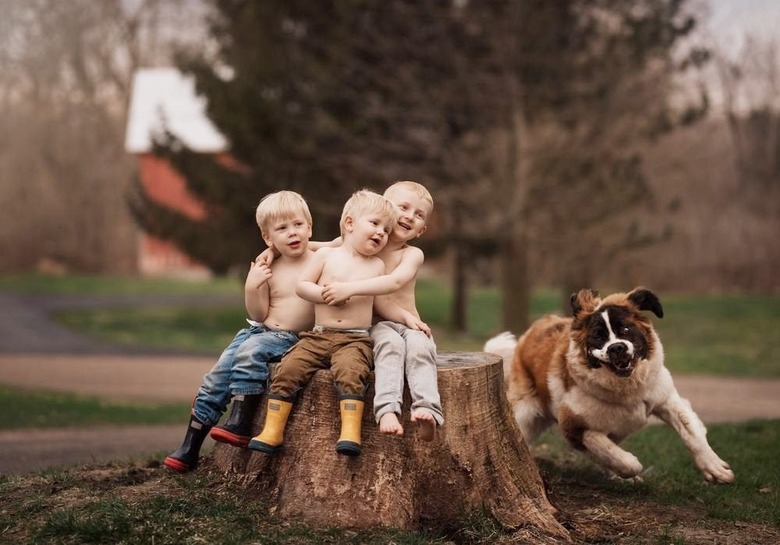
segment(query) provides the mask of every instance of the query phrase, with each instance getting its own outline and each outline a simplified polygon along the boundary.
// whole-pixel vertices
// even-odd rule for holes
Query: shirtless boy
[[[388,187],[383,195],[395,206],[398,221],[384,249],[377,254],[384,261],[387,274],[374,279],[346,284],[332,282],[322,293],[328,304],[338,304],[358,295],[377,294],[391,288],[391,294],[375,298],[378,304],[395,304],[416,318],[416,325],[412,328],[393,321],[380,321],[371,328],[371,336],[374,341],[375,390],[374,413],[382,434],[403,435],[404,431],[400,421],[405,377],[408,384],[412,401],[410,420],[418,424],[420,437],[429,441],[434,439],[436,427],[444,423],[437,381],[436,347],[428,328],[420,319],[415,300],[415,288],[417,274],[424,261],[423,251],[407,243],[425,234],[433,207],[433,200],[427,189],[419,183],[408,181],[399,181]]]
[[[193,403],[190,420],[184,440],[180,448],[165,459],[165,466],[177,472],[185,472],[197,468],[201,446],[206,436],[225,411],[229,402],[233,400],[231,414],[226,423],[213,429],[211,435],[216,440],[245,448],[251,437],[252,419],[268,381],[268,363],[278,359],[299,340],[298,333],[312,328],[314,317],[314,305],[298,296],[296,292],[297,281],[306,266],[311,262],[314,255],[308,248],[312,230],[312,218],[305,200],[297,193],[290,191],[280,191],[264,197],[256,209],[256,219],[264,242],[280,254],[270,266],[258,259],[251,264],[245,282],[245,302],[249,326],[240,330],[214,366],[204,377]]]

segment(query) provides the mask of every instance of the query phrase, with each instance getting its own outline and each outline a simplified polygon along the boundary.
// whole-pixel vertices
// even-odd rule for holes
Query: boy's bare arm
[[[432,335],[431,330],[427,324],[394,302],[391,298],[384,296],[376,296],[374,299],[374,309],[375,313],[387,320],[403,324],[412,329],[419,330],[425,333],[429,337]]]
[[[330,241],[324,241],[326,242],[318,241],[309,241],[309,248],[314,251],[316,251],[322,248],[337,247],[341,245],[343,241],[341,236],[339,236]]]
[[[268,281],[272,275],[270,267],[261,262],[250,263],[250,268],[245,281],[245,306],[248,314],[251,319],[262,323],[266,318],[268,314],[270,306],[270,290],[268,285]]]
[[[405,253],[401,261],[391,273],[368,279],[350,282],[334,282],[325,285],[322,291],[322,296],[325,302],[331,305],[336,305],[342,303],[353,296],[362,295],[386,295],[396,291],[414,279],[424,260],[424,254],[417,248],[410,247]]]
[[[296,285],[296,294],[300,297],[316,304],[323,304],[324,302],[322,295],[322,287],[317,284],[323,270],[326,258],[330,253],[326,251],[317,251],[314,256],[301,274]]]

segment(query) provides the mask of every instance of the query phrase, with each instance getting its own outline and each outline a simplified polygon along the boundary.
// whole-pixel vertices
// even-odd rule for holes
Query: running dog
[[[513,413],[526,441],[530,444],[549,426],[556,422],[562,434],[574,448],[585,451],[594,461],[622,478],[638,478],[644,467],[636,457],[619,446],[620,442],[646,425],[651,415],[658,417],[676,431],[691,454],[695,465],[707,481],[715,483],[732,483],[734,475],[728,464],[715,453],[707,441],[705,427],[686,399],[681,398],[665,365],[663,347],[650,319],[641,313],[648,310],[662,319],[663,309],[657,296],[650,290],[639,287],[627,293],[617,293],[601,298],[595,290],[581,290],[571,296],[572,318],[550,315],[540,318],[518,339],[506,332],[487,341],[483,351],[502,355],[507,394]]]

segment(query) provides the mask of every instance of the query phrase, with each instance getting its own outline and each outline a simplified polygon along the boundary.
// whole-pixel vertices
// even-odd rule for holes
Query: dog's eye
[[[628,334],[630,332],[630,328],[626,326],[625,325],[622,329],[622,333],[624,334]]]

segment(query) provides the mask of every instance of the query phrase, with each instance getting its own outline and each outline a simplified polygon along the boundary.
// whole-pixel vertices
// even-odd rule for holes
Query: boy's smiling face
[[[419,196],[416,192],[400,185],[386,192],[385,197],[394,205],[397,216],[397,224],[391,236],[395,239],[405,242],[421,236],[427,229],[427,223],[432,210],[432,204]]]

